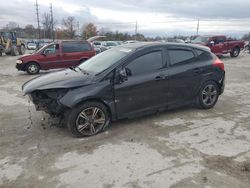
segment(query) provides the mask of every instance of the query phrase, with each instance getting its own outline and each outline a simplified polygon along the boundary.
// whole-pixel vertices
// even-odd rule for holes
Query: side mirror
[[[59,50],[59,44],[56,44],[56,50]]]
[[[126,81],[128,76],[127,73],[126,68],[124,68],[120,70],[119,75],[119,76],[122,81]]]
[[[122,68],[118,73],[116,79],[116,83],[120,84],[128,80],[128,76],[132,75],[131,74],[131,71],[127,68]]]
[[[214,41],[210,41],[209,43],[212,47],[213,45],[214,47],[215,43]]]

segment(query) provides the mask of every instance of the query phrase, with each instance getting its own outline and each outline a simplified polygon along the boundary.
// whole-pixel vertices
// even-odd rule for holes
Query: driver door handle
[[[167,77],[164,75],[159,75],[155,77],[156,82],[157,81],[165,79]]]
[[[201,73],[203,69],[201,68],[195,68],[194,71],[196,73]]]

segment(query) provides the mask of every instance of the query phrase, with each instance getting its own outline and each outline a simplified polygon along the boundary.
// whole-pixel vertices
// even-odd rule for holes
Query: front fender
[[[113,87],[112,83],[108,80],[107,80],[105,81],[104,81],[86,86],[75,88],[68,91],[67,94],[62,97],[59,101],[61,104],[69,108],[72,108],[77,105],[84,101],[91,100],[97,100],[101,101],[106,105],[108,106],[113,116],[114,112],[114,94]]]

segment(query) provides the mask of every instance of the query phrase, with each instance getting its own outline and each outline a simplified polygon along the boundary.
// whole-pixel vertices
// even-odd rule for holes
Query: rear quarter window
[[[91,48],[89,44],[87,43],[73,43],[65,42],[67,43],[63,43],[63,47],[62,51],[65,53],[81,52],[91,51]]]
[[[170,65],[172,66],[182,64],[190,63],[196,61],[195,55],[194,55],[193,51],[186,49],[168,49],[168,52],[170,60]]]
[[[196,49],[195,50],[197,54],[197,57],[198,61],[207,61],[212,59],[212,55],[208,52],[202,50]]]

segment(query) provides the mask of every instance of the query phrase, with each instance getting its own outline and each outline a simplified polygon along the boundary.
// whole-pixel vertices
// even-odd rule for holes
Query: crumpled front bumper
[[[59,102],[59,99],[55,98],[51,98],[47,96],[45,96],[47,95],[41,92],[43,91],[37,91],[30,94],[29,95],[30,99],[34,104],[37,111],[43,111],[51,115],[56,116],[61,114],[66,108],[66,107]]]
[[[25,64],[21,63],[23,64],[16,64],[16,66],[17,70],[21,71],[25,71]]]

